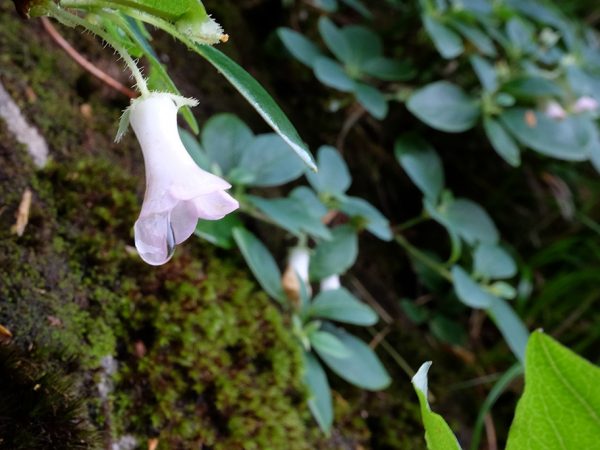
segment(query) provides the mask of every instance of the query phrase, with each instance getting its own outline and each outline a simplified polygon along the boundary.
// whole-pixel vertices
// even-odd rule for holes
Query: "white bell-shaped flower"
[[[238,208],[238,202],[224,191],[231,186],[224,180],[199,168],[187,152],[179,136],[177,124],[177,110],[184,105],[195,105],[196,101],[165,93],[152,93],[133,101],[126,114],[141,146],[144,158],[146,177],[146,191],[140,215],[134,226],[136,248],[144,261],[152,265],[161,265],[170,259],[174,251],[175,245],[184,241],[194,233],[198,219],[217,220]]]

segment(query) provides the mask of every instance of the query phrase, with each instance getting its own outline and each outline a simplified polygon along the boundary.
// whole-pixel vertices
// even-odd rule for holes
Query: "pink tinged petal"
[[[151,265],[160,265],[165,263],[172,257],[175,247],[175,241],[174,232],[170,223],[168,214],[153,214],[148,216],[141,216],[136,222],[134,226],[135,242],[136,247],[141,258],[147,263]]]
[[[218,220],[237,209],[239,207],[239,203],[235,199],[225,192],[221,191],[217,191],[212,193],[200,196],[194,199],[194,203],[198,217],[199,218],[209,220]]]
[[[575,102],[572,108],[575,113],[579,113],[595,111],[599,106],[598,101],[592,97],[588,96],[582,96]]]
[[[561,105],[555,101],[550,101],[546,106],[544,112],[548,117],[557,120],[561,120],[566,118],[567,113]]]
[[[193,233],[197,225],[198,219],[198,215],[193,201],[183,201],[178,203],[176,207],[171,212],[171,225],[174,233],[175,243],[179,244],[188,239]]]

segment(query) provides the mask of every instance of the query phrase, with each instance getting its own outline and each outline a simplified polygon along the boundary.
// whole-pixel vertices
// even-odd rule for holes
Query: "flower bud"
[[[289,254],[288,264],[282,279],[282,284],[287,296],[291,299],[297,301],[300,297],[300,292],[301,282],[305,284],[307,290],[310,292],[309,275],[309,270],[310,256],[309,249],[305,247],[294,247]]]

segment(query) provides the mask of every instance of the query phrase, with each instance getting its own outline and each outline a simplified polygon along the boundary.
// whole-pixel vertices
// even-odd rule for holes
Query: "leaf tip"
[[[424,394],[425,398],[427,398],[428,388],[428,371],[432,364],[432,361],[428,361],[423,363],[417,372],[411,380],[413,386]]]

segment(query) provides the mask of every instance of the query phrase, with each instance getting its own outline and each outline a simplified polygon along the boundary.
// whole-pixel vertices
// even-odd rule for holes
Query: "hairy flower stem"
[[[136,83],[136,87],[140,92],[144,96],[149,94],[149,90],[146,81],[137,65],[126,49],[119,44],[107,33],[100,27],[76,15],[71,13],[52,3],[47,6],[48,14],[67,26],[80,26],[97,35],[110,45],[118,53],[130,70]]]

